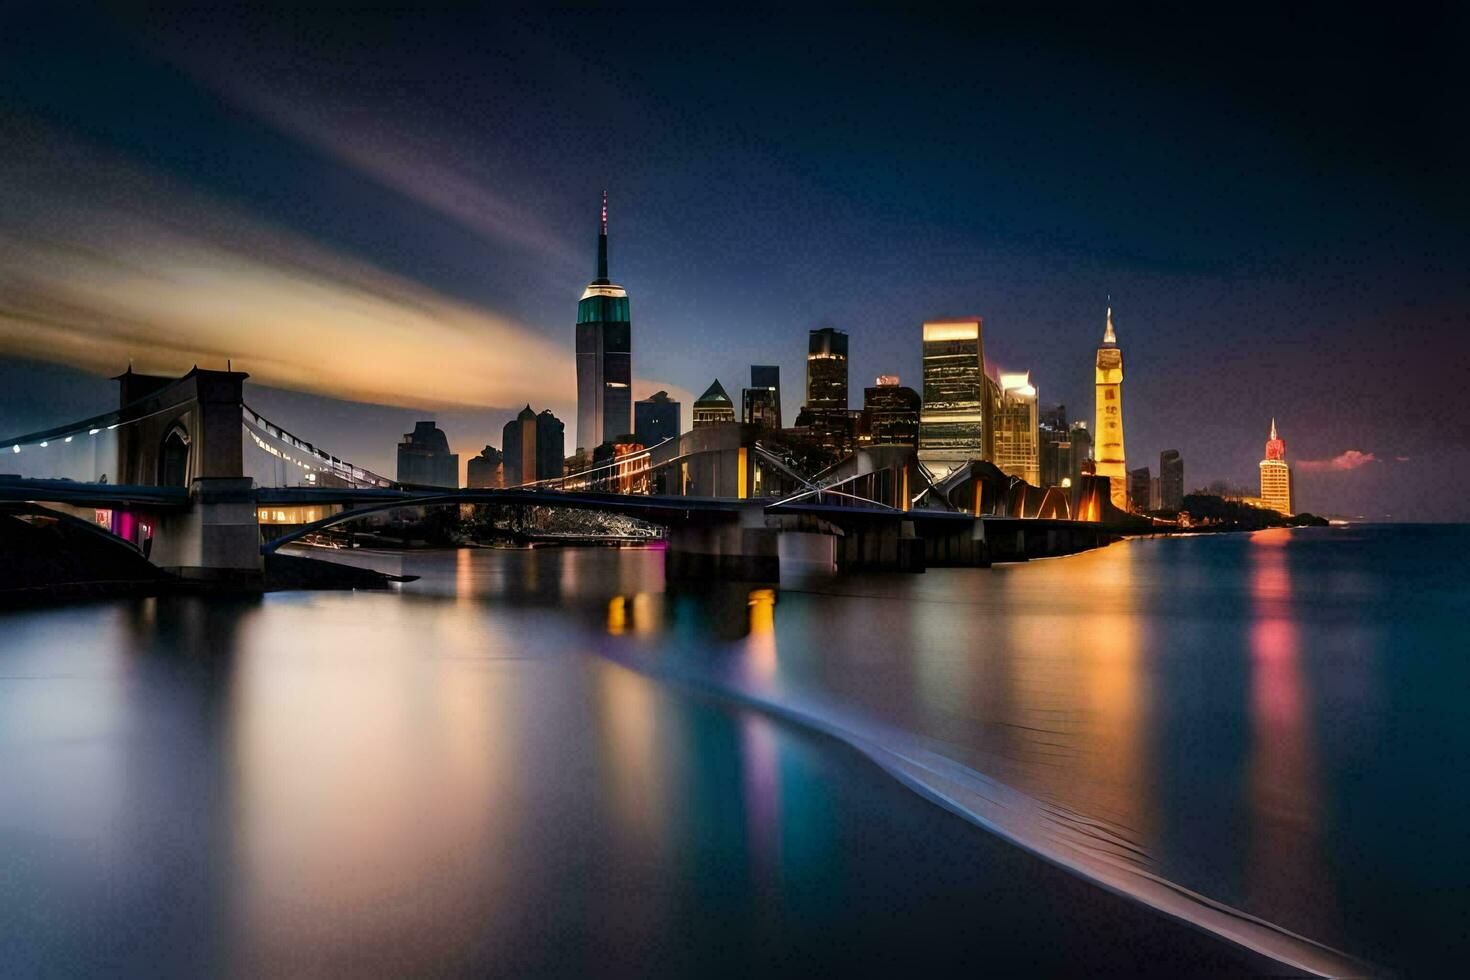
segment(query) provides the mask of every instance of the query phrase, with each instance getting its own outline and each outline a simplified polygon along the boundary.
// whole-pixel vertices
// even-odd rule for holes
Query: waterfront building
[[[502,434],[503,473],[505,486],[510,487],[561,477],[565,469],[565,447],[564,424],[547,409],[537,415],[528,404],[516,418],[507,423]]]
[[[1071,486],[1073,473],[1072,446],[1065,405],[1059,405],[1039,413],[1037,439],[1038,453],[1039,487]]]
[[[1260,497],[1263,506],[1288,516],[1292,514],[1291,485],[1291,475],[1289,467],[1285,460],[1285,442],[1278,435],[1275,421],[1273,417],[1269,437],[1265,445],[1265,457],[1260,463]]]
[[[597,276],[586,288],[578,305],[576,332],[577,407],[577,448],[590,451],[603,443],[633,432],[631,409],[631,328],[629,300],[625,289],[611,282],[608,275],[607,197],[604,191],[598,247]]]
[[[695,402],[693,408],[693,428],[700,428],[705,426],[737,421],[733,402],[719,381],[717,378]]]
[[[1152,488],[1151,473],[1149,467],[1145,466],[1129,471],[1128,479],[1128,509],[1140,513],[1149,510],[1151,506]]]
[[[1068,436],[1071,444],[1072,469],[1071,476],[1073,486],[1079,486],[1085,464],[1090,464],[1093,458],[1093,444],[1092,435],[1085,421],[1079,420],[1073,422]],[[1094,472],[1089,465],[1088,474]]]
[[[1184,466],[1182,456],[1178,450],[1164,450],[1160,455],[1159,486],[1159,509],[1166,511],[1177,511],[1182,507],[1184,492]]]
[[[647,398],[636,402],[634,406],[634,441],[644,446],[654,446],[670,438],[677,438],[681,430],[681,403],[670,398],[667,392],[662,390]]]
[[[1123,357],[1116,339],[1109,302],[1103,344],[1096,351],[1095,378],[1096,418],[1094,452],[1097,476],[1110,478],[1110,499],[1114,506],[1125,511],[1128,505],[1127,475],[1125,458],[1121,386],[1123,379]]]
[[[848,335],[844,332],[828,327],[810,331],[807,361],[806,396],[805,407],[815,412],[830,411],[846,412],[848,405]]]
[[[923,326],[923,372],[922,403],[918,457],[938,478],[971,460],[991,460],[993,453],[993,412],[998,399],[998,386],[985,371],[981,318],[971,320],[926,322]]]
[[[457,488],[459,484],[459,455],[450,452],[446,434],[436,426],[434,421],[417,421],[413,432],[405,434],[397,448],[397,482],[419,486],[446,487]]]
[[[742,420],[746,423],[769,429],[780,429],[782,424],[780,397],[779,367],[771,365],[751,365],[751,386],[743,390],[742,407]]]
[[[898,375],[882,375],[877,378],[875,386],[865,388],[860,441],[868,445],[902,445],[917,449],[922,401],[920,394],[912,388],[902,386]]]
[[[646,447],[636,441],[626,442],[621,441],[602,444],[594,451],[590,467],[600,471],[592,481],[592,486],[598,489],[620,493],[641,493],[647,491],[650,468],[650,455],[643,452]],[[604,470],[600,468],[615,464]]]
[[[467,464],[467,476],[466,487],[474,489],[500,488],[504,486],[503,459],[502,452],[487,444],[480,454],[470,459]]]
[[[994,449],[992,462],[1004,473],[1021,479],[1033,486],[1041,486],[1039,459],[1037,389],[1030,383],[1029,372],[1001,373],[999,380],[1000,398],[994,413]]]

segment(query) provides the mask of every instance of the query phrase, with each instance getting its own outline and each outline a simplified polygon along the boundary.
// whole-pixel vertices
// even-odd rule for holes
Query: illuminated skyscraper
[[[1269,438],[1265,445],[1265,457],[1260,463],[1260,497],[1263,505],[1285,515],[1292,514],[1290,469],[1284,458],[1285,442],[1278,437],[1275,421],[1273,417]]]
[[[1022,479],[1032,486],[1041,486],[1038,437],[1038,418],[1037,389],[1030,383],[1029,372],[1002,373],[999,380],[1000,394],[999,404],[994,414],[994,464],[1005,473]]]
[[[607,197],[604,191],[598,249],[597,278],[586,288],[579,303],[576,330],[576,354],[578,397],[577,416],[577,447],[589,453],[603,443],[633,432],[631,402],[631,326],[628,296],[623,288],[612,283],[608,276]]]
[[[863,443],[874,446],[901,445],[917,449],[922,400],[918,392],[901,385],[897,375],[878,376],[876,386],[865,388],[864,405],[862,419]]]
[[[844,332],[828,327],[810,331],[807,363],[806,408],[815,412],[829,411],[846,412],[848,405],[848,335]]]
[[[1094,452],[1096,475],[1108,477],[1110,481],[1110,497],[1112,504],[1120,510],[1128,510],[1128,476],[1125,459],[1121,389],[1123,378],[1123,358],[1115,336],[1109,302],[1103,345],[1096,351],[1095,370],[1096,415]]]
[[[972,460],[991,460],[994,443],[992,429],[994,406],[998,398],[992,396],[992,389],[998,387],[985,373],[981,320],[929,322],[923,325],[923,394],[918,457],[938,477]]]
[[[717,378],[693,404],[693,427],[697,429],[705,426],[737,421],[734,404]]]

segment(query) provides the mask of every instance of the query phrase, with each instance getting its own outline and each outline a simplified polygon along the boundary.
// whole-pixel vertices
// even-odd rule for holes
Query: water
[[[1038,972],[1228,972],[1243,965],[1200,936],[1081,883],[1081,874],[1252,942],[1313,954],[1295,933],[1409,975],[1432,975],[1464,958],[1468,881],[1464,623],[1470,528],[1308,530],[1129,542],[1088,554],[1018,566],[789,582],[779,591],[728,585],[666,592],[660,551],[550,550],[331,556],[424,576],[397,594],[276,594],[260,600],[152,600],[74,606],[0,616],[0,957],[17,971],[308,972],[785,972],[879,966]],[[925,799],[927,794],[1076,871],[1048,866]],[[1219,911],[1216,902],[1262,919],[1269,927]]]

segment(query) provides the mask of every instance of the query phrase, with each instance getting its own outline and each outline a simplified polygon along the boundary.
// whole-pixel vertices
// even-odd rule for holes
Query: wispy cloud
[[[100,372],[118,372],[131,361],[141,370],[182,371],[194,365],[222,367],[226,358],[264,384],[364,402],[419,406],[549,406],[572,425],[575,368],[571,345],[552,342],[530,325],[446,295],[252,218],[185,187],[107,158],[95,150],[0,113],[0,262],[0,352],[65,363]]]
[[[1366,453],[1356,450],[1348,450],[1329,459],[1299,461],[1296,465],[1297,469],[1309,472],[1336,471],[1349,471],[1380,461],[1374,453]]]

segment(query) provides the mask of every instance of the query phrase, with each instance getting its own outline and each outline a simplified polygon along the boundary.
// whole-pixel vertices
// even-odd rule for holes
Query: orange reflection
[[[668,792],[662,778],[670,748],[657,740],[657,694],[651,681],[629,669],[608,663],[597,663],[595,667],[598,705],[603,737],[600,741],[603,757],[602,773],[609,783],[620,832],[643,847],[667,843],[663,823],[667,816]]]
[[[627,604],[624,596],[615,596],[608,602],[607,629],[610,635],[621,635],[626,631],[627,623]]]
[[[749,632],[746,642],[747,660],[753,680],[770,681],[777,673],[777,654],[774,612],[776,597],[775,589],[764,588],[752,590],[748,596]]]

